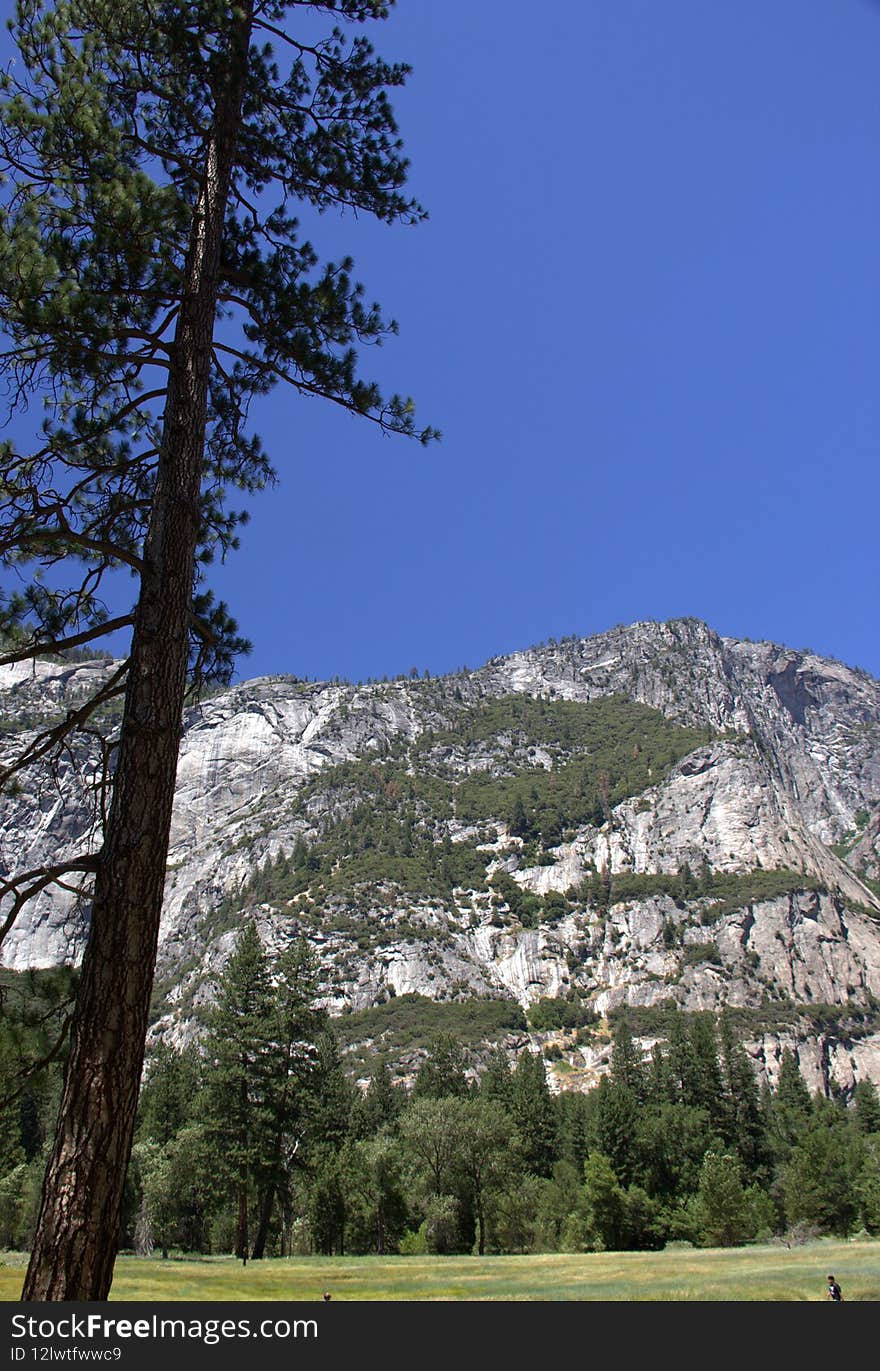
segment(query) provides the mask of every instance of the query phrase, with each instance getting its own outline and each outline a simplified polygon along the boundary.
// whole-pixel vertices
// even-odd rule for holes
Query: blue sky
[[[431,216],[415,230],[321,217],[312,239],[328,255],[351,251],[368,293],[400,322],[400,337],[365,358],[363,371],[416,398],[420,418],[444,431],[430,449],[381,435],[332,407],[279,390],[253,410],[255,423],[280,472],[278,488],[255,499],[241,549],[213,579],[255,647],[238,673],[363,678],[420,668],[439,673],[554,636],[596,633],[617,623],[694,614],[725,634],[811,647],[880,675],[878,509],[880,287],[880,4],[869,0],[594,0],[542,7],[519,0],[401,0],[390,22],[369,26],[379,52],[414,64],[408,87],[394,101],[412,164],[411,187]]]

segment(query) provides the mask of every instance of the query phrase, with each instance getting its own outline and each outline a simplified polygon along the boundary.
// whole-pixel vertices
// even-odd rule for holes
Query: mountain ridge
[[[589,638],[569,638],[492,659],[478,670],[354,686],[273,676],[240,683],[186,709],[157,975],[166,992],[155,1031],[175,1031],[197,1014],[241,918],[252,912],[269,944],[302,932],[319,948],[327,970],[324,995],[332,1012],[362,1011],[403,993],[443,1000],[485,994],[529,1004],[575,993],[600,1013],[673,1001],[687,1008],[756,1007],[768,998],[869,1008],[880,995],[880,901],[870,883],[880,880],[880,684],[860,669],[773,643],[724,638],[697,619],[620,626]],[[94,761],[85,746],[70,756],[58,787],[28,783],[0,806],[0,862],[35,861],[96,830],[88,812]],[[87,923],[69,901],[45,899],[9,939],[4,960],[11,967],[77,960]],[[94,681],[111,663],[42,664],[35,676],[0,668],[6,726],[70,704],[83,676]],[[616,727],[631,752],[654,747],[657,774],[647,776],[620,747],[594,766],[612,727],[612,701],[622,701]],[[868,1035],[835,1073],[880,1075],[880,1047]],[[259,873],[286,867],[290,893],[259,900]],[[738,878],[744,904],[720,912],[710,884]],[[430,866],[435,854],[472,885],[450,885],[442,900]],[[670,885],[616,900],[614,885],[650,878]],[[790,873],[770,896],[748,885],[761,873]],[[361,807],[376,830],[362,849],[353,818]],[[325,864],[310,887],[292,857]],[[370,874],[346,887],[346,865]],[[563,795],[569,812],[554,816],[554,796]],[[398,851],[415,838],[416,858]]]

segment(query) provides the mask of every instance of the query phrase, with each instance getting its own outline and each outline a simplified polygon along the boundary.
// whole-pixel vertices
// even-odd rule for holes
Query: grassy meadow
[[[243,1266],[230,1257],[139,1258],[122,1254],[117,1261],[110,1300],[175,1301],[314,1301],[327,1289],[336,1300],[363,1301],[441,1300],[492,1301],[823,1301],[826,1275],[834,1271],[848,1301],[880,1300],[880,1241],[828,1241],[788,1249],[780,1245],[701,1250],[676,1248],[654,1253],[637,1252],[473,1257],[297,1257],[267,1260]],[[0,1253],[0,1300],[13,1301],[19,1298],[26,1257]]]

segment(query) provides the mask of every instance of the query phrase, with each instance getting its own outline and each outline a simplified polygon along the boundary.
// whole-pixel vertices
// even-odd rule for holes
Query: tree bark
[[[230,34],[228,76],[218,95],[212,129],[206,145],[203,182],[194,213],[167,395],[159,470],[144,554],[144,565],[132,639],[129,677],[108,827],[96,877],[89,938],[83,962],[55,1142],[45,1176],[36,1233],[22,1295],[26,1301],[107,1299],[117,1250],[123,1188],[132,1144],[159,930],[189,650],[189,625],[207,412],[207,396],[225,214],[239,126],[252,19],[252,3],[247,3]]]
[[[247,1180],[246,1176],[239,1184],[237,1193],[238,1199],[235,1254],[237,1258],[246,1264],[248,1257],[248,1231],[249,1221]]]
[[[263,1259],[270,1226],[276,1191],[276,1186],[274,1182],[269,1182],[261,1196],[257,1228],[251,1253],[251,1260],[257,1260]]]

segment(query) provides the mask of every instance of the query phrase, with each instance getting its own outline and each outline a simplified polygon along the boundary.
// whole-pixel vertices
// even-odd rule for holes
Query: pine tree
[[[284,26],[288,14],[361,24],[387,16],[392,0],[252,0],[229,6],[214,0],[18,0],[13,28],[18,59],[2,78],[0,170],[10,182],[0,209],[0,316],[6,339],[0,372],[15,405],[41,393],[52,396],[41,441],[29,452],[7,440],[0,449],[4,502],[0,523],[0,561],[75,574],[66,586],[39,577],[0,608],[0,631],[18,631],[22,643],[0,661],[24,660],[92,643],[112,629],[131,631],[129,655],[63,723],[29,740],[0,779],[28,765],[52,762],[115,699],[125,699],[115,750],[106,748],[98,818],[106,814],[100,842],[52,868],[11,874],[0,885],[0,937],[29,898],[56,882],[91,900],[91,915],[58,1126],[23,1296],[29,1300],[106,1298],[111,1279],[143,1056],[162,899],[182,708],[187,680],[228,679],[241,639],[225,605],[215,604],[203,576],[213,557],[235,548],[241,515],[227,506],[228,490],[255,491],[275,478],[267,457],[246,426],[249,401],[283,380],[302,396],[321,396],[387,431],[417,436],[412,404],[357,377],[357,348],[393,330],[352,279],[349,259],[324,264],[299,234],[291,206],[347,207],[386,222],[416,223],[424,212],[402,193],[407,171],[386,91],[404,82],[408,69],[379,60],[364,36],[299,37]],[[132,572],[138,590],[132,607],[108,619],[101,592],[108,573],[119,566]]]
[[[517,793],[512,807],[508,825],[511,835],[523,838],[531,837],[532,829],[521,794]]]
[[[563,1091],[555,1099],[557,1114],[557,1152],[561,1161],[576,1168],[580,1172],[589,1149],[588,1136],[587,1097],[579,1091]]]
[[[813,1116],[813,1102],[800,1071],[793,1050],[786,1048],[782,1055],[777,1083],[769,1111],[771,1141],[776,1156],[782,1160],[786,1160],[791,1149],[804,1134]]]
[[[684,1097],[693,1107],[704,1110],[712,1127],[720,1138],[724,1136],[727,1123],[723,1081],[719,1056],[714,1017],[707,1013],[696,1013],[690,1017],[689,1032],[691,1050],[689,1075],[684,1082]]]
[[[273,1074],[275,1013],[268,960],[253,921],[244,924],[218,984],[217,999],[209,1018],[205,1049],[207,1061],[204,1109],[207,1134],[212,1147],[216,1182],[234,1198],[237,1212],[235,1254],[244,1261],[248,1257],[251,1195],[255,1180],[271,1151],[274,1139]]]
[[[311,1078],[309,1106],[309,1131],[311,1147],[339,1151],[351,1134],[358,1094],[357,1087],[348,1079],[342,1065],[337,1041],[329,1024],[317,1038],[314,1073]]]
[[[851,1135],[843,1126],[814,1125],[791,1150],[781,1174],[786,1219],[790,1225],[805,1225],[825,1233],[834,1233],[844,1236],[850,1232],[859,1210],[858,1180],[864,1161],[864,1149],[860,1137]]]
[[[611,1161],[607,1155],[593,1150],[588,1156],[584,1166],[584,1192],[589,1224],[600,1246],[606,1249],[619,1249],[624,1245],[626,1208],[624,1191],[620,1184]]]
[[[637,1102],[644,1097],[646,1085],[642,1053],[637,1047],[626,1019],[622,1017],[615,1026],[610,1077],[613,1084],[629,1092]]]
[[[463,1097],[468,1094],[469,1086],[466,1073],[467,1061],[464,1051],[459,1041],[450,1035],[441,1033],[430,1045],[427,1056],[420,1066],[413,1085],[413,1095],[417,1098],[427,1098],[438,1099],[450,1097]]]
[[[200,1070],[198,1058],[193,1051],[181,1052],[163,1042],[158,1045],[151,1056],[145,1082],[140,1096],[138,1134],[142,1138],[166,1147],[191,1119],[198,1091]]]
[[[671,1014],[667,1034],[667,1047],[666,1058],[668,1067],[667,1084],[672,1093],[671,1099],[680,1099],[689,1098],[689,1084],[694,1072],[693,1046],[688,1032],[686,1016],[676,1007],[675,1011]]]
[[[873,1081],[866,1078],[856,1085],[853,1096],[853,1105],[856,1123],[860,1132],[866,1135],[875,1134],[880,1135],[880,1096]]]
[[[592,1094],[589,1132],[593,1148],[608,1159],[616,1175],[625,1184],[629,1184],[636,1176],[639,1164],[638,1146],[639,1102],[632,1090],[604,1076]]]
[[[750,1060],[741,1043],[737,1041],[730,1016],[723,1013],[720,1024],[721,1065],[724,1090],[725,1142],[733,1147],[750,1175],[760,1173],[765,1180],[769,1171],[770,1158],[767,1143],[767,1122],[762,1110],[760,1092],[756,1074]]]
[[[502,1046],[497,1045],[489,1055],[486,1065],[479,1078],[478,1086],[480,1094],[488,1100],[494,1101],[506,1107],[511,1099],[512,1075],[508,1054]]]
[[[326,1031],[326,1014],[314,1008],[318,991],[316,959],[304,940],[298,940],[281,954],[274,966],[270,1030],[271,1041],[270,1058],[266,1079],[267,1147],[255,1160],[254,1173],[258,1196],[258,1217],[251,1258],[260,1260],[264,1254],[276,1198],[287,1191],[291,1170],[300,1147],[306,1141],[314,1109],[314,1095],[319,1067],[318,1041]]]
[[[541,1176],[549,1176],[556,1153],[556,1116],[546,1077],[546,1068],[542,1057],[526,1050],[520,1053],[511,1079],[510,1112],[517,1139],[517,1149],[527,1169]]]
[[[709,1246],[731,1246],[739,1244],[752,1235],[753,1216],[748,1194],[744,1190],[738,1159],[728,1154],[717,1154],[709,1150],[705,1157],[700,1176],[698,1203],[697,1209],[703,1242]]]
[[[404,1088],[395,1086],[390,1072],[385,1062],[380,1062],[373,1072],[365,1092],[358,1104],[357,1111],[358,1131],[365,1139],[384,1130],[392,1130],[407,1100]]]

